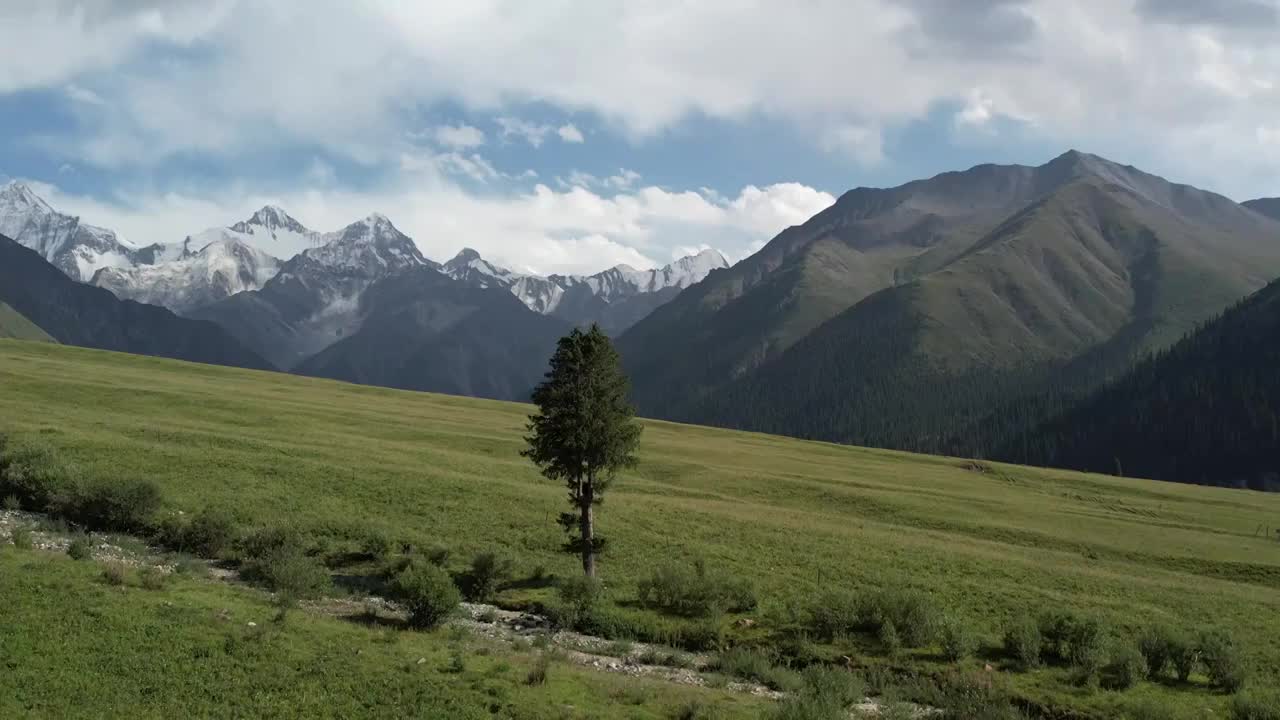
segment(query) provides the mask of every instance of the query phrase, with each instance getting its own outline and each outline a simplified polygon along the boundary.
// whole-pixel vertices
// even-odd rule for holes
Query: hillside
[[[528,393],[541,378],[557,340],[571,328],[567,323],[531,310],[504,288],[472,288],[431,268],[424,267],[387,278],[372,285],[360,298],[360,329],[301,363],[294,371],[299,374],[343,380],[365,384],[498,399],[527,399]]]
[[[1223,198],[1084,154],[1069,153],[1039,168],[984,166],[887,191],[855,190],[806,225],[783,233],[754,257],[694,288],[634,327],[619,342],[636,382],[636,400],[644,411],[672,418],[811,438],[923,451],[982,455],[1021,424],[1045,411],[1037,403],[1069,405],[1077,394],[1128,368],[1135,358],[1167,344],[1280,273],[1280,225]],[[890,261],[867,276],[871,256]],[[753,286],[743,274],[751,267],[761,274]]]
[[[1261,198],[1243,202],[1244,206],[1274,219],[1280,220],[1280,198]]]
[[[1280,285],[1277,281],[1253,295],[1168,350],[1141,364],[1079,406],[1033,431],[1014,439],[998,451],[998,457],[1039,464],[1215,485],[1280,491],[1280,375]]]
[[[4,303],[0,301],[0,338],[52,342],[57,342],[36,325]]]
[[[997,643],[1004,623],[1020,614],[1050,608],[1090,612],[1117,629],[1137,629],[1154,618],[1194,629],[1210,624],[1238,632],[1258,688],[1280,683],[1280,554],[1257,530],[1280,514],[1280,497],[1192,486],[972,462],[647,421],[639,465],[621,476],[597,520],[612,542],[600,563],[611,593],[621,603],[631,602],[637,581],[664,563],[705,558],[713,567],[751,580],[763,605],[752,621],[767,629],[784,602],[809,603],[822,590],[917,589],[970,623],[986,644]],[[545,482],[519,454],[528,406],[349,385],[295,376],[260,374],[44,344],[0,340],[0,427],[21,437],[37,435],[95,479],[151,478],[160,486],[169,507],[190,511],[210,505],[227,507],[247,526],[290,521],[341,558],[372,532],[420,547],[446,546],[463,562],[478,550],[497,549],[515,559],[521,573],[573,574],[575,560],[559,551],[563,536],[553,520],[564,504],[562,485]],[[1134,693],[1083,692],[1067,683],[1069,668],[1051,667],[1021,675],[998,662],[1000,680],[1025,699],[1083,717],[1115,717]],[[1137,696],[1168,701],[1185,710],[1221,710],[1226,700],[1197,681],[1190,686],[1145,684]],[[880,663],[876,644],[854,640],[812,647],[820,659],[852,655],[870,667]],[[526,608],[551,596],[544,586],[517,586],[499,596],[500,604]],[[944,671],[931,651],[907,652],[889,664],[928,673]],[[769,631],[729,627],[732,642],[762,642]],[[42,692],[38,673],[26,692]],[[199,669],[191,683],[213,682]]]
[[[61,343],[192,361],[258,369],[271,369],[271,365],[213,324],[179,317],[166,309],[118,299],[106,290],[85,285],[69,278],[34,252],[0,235],[0,300]]]

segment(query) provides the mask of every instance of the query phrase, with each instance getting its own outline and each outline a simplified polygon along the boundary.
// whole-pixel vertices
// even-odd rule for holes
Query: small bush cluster
[[[227,511],[216,508],[205,508],[192,515],[170,515],[160,521],[156,534],[156,540],[163,545],[174,550],[204,557],[216,558],[221,556],[233,547],[238,540],[238,528],[234,517]]]
[[[875,591],[861,595],[841,592],[830,592],[823,595],[809,608],[808,625],[817,636],[829,640],[858,633],[865,633],[878,637],[888,650],[890,645],[911,648],[925,647],[933,643],[938,635],[942,616],[931,598],[921,592],[889,589]]]
[[[1280,694],[1271,693],[1267,695],[1247,694],[1237,694],[1232,700],[1228,710],[1230,720],[1280,720]]]
[[[410,615],[410,625],[420,630],[436,627],[455,612],[461,600],[461,594],[446,571],[431,563],[410,563],[394,580],[393,589],[397,597],[408,608]]]
[[[277,603],[285,608],[295,605],[298,601],[317,597],[330,587],[330,576],[322,563],[307,554],[299,533],[295,529],[284,527],[273,527],[260,530],[243,539],[241,550],[245,559],[242,569],[242,576],[251,581],[260,583],[276,593]]]
[[[67,552],[68,556],[76,560],[87,560],[92,558],[92,543],[86,535],[78,535],[73,538],[68,547]]]
[[[799,675],[792,671],[776,666],[769,656],[757,650],[742,648],[734,648],[716,656],[710,665],[712,670],[780,691],[787,692],[797,690],[801,685]]]
[[[1247,670],[1240,650],[1231,636],[1223,631],[1208,631],[1203,633],[1198,644],[1200,660],[1212,685],[1230,693],[1238,692],[1244,687],[1247,677]]]
[[[512,564],[510,560],[491,552],[482,552],[475,556],[463,578],[463,586],[467,599],[476,602],[488,602],[502,586],[510,581],[512,573]]]
[[[843,720],[849,717],[849,706],[863,698],[867,691],[866,682],[860,677],[847,671],[828,667],[815,667],[805,671],[801,677],[801,687],[778,703],[770,715],[773,720]]]
[[[757,607],[757,599],[750,582],[727,575],[709,572],[703,562],[699,560],[690,567],[673,564],[664,565],[638,583],[638,597],[642,605],[668,614],[689,617],[710,617],[727,612],[749,612]]]
[[[30,530],[24,527],[14,527],[10,532],[10,539],[16,550],[31,550],[34,546],[33,536]]]
[[[1006,656],[1015,661],[1024,669],[1029,669],[1040,665],[1043,648],[1043,638],[1039,624],[1029,617],[1022,615],[1007,626],[1004,634],[1003,645]]]

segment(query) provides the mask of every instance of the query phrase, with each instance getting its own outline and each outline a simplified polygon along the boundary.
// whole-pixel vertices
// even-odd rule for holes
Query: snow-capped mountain
[[[304,251],[318,247],[327,241],[322,233],[310,230],[279,207],[268,205],[256,211],[251,217],[226,227],[214,227],[188,237],[180,244],[169,254],[182,257],[184,253],[192,253],[212,243],[228,240],[234,240],[276,258],[289,259]]]
[[[321,245],[305,250],[283,264],[278,273],[255,292],[243,292],[194,311],[193,316],[215,321],[280,367],[289,368],[360,328],[360,301],[365,290],[379,280],[416,267],[440,268],[438,264],[424,258],[412,239],[400,232],[385,216],[375,213],[338,231],[320,236]]]
[[[466,248],[443,266],[443,271],[453,277],[478,287],[506,287],[528,307],[540,313],[558,315],[577,323],[605,320],[609,312],[604,308],[644,295],[654,295],[650,302],[661,296],[663,302],[680,290],[700,281],[715,269],[730,267],[727,259],[716,250],[708,249],[656,269],[637,270],[626,265],[620,265],[592,275],[557,275],[543,276],[515,273],[486,261],[474,250]]]
[[[0,187],[0,233],[35,251],[73,279],[87,282],[101,268],[126,268],[155,262],[164,255],[165,250],[157,245],[141,248],[116,235],[114,231],[80,222],[80,218],[58,212],[20,181],[12,181]]]
[[[276,275],[282,265],[280,260],[235,238],[223,238],[207,244],[194,254],[154,265],[141,265],[129,268],[102,267],[93,277],[90,283],[112,291],[117,297],[165,307],[180,313],[221,300],[239,292],[258,289]],[[192,238],[188,238],[183,247],[187,250]]]

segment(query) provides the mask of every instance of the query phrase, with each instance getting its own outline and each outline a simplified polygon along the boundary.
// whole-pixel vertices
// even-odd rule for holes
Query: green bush
[[[670,564],[662,566],[638,583],[638,598],[643,605],[673,615],[697,617],[706,617],[728,612],[746,612],[756,609],[757,599],[750,583],[739,578],[708,572],[703,561],[697,561],[691,568],[680,565]]]
[[[851,635],[861,629],[860,616],[860,603],[858,597],[852,593],[844,591],[827,591],[817,597],[807,610],[807,625],[819,639],[830,641]]]
[[[261,561],[260,568],[261,575],[268,587],[276,593],[276,601],[282,607],[293,607],[298,601],[321,597],[331,586],[331,579],[327,570],[317,559],[310,557],[295,549],[289,549],[272,554]]]
[[[75,467],[65,462],[47,445],[0,436],[0,494],[17,498],[23,507],[36,512],[51,512],[61,505],[63,499],[79,486],[79,472]]]
[[[1056,610],[1047,612],[1041,615],[1038,622],[1039,632],[1042,639],[1042,656],[1053,661],[1068,662],[1067,658],[1069,653],[1070,637],[1073,627],[1079,622],[1075,615],[1067,611]]]
[[[428,551],[425,556],[430,563],[442,568],[447,566],[451,557],[451,549],[441,546],[435,546]]]
[[[1110,653],[1109,661],[1105,669],[1109,688],[1120,690],[1127,690],[1137,685],[1140,681],[1148,676],[1148,665],[1143,653],[1133,641],[1115,641]]]
[[[68,556],[76,560],[87,560],[92,558],[92,544],[88,537],[84,535],[77,535],[70,543],[67,550]]]
[[[957,662],[971,656],[977,651],[978,640],[968,623],[956,615],[947,615],[941,621],[939,627],[939,640],[944,659],[950,662]]]
[[[533,686],[540,686],[545,684],[549,674],[552,660],[550,656],[547,652],[543,652],[538,655],[526,676],[526,684]]]
[[[1171,663],[1171,653],[1175,637],[1174,632],[1166,626],[1158,625],[1147,628],[1138,639],[1138,648],[1145,660],[1149,677],[1157,678],[1163,675]]]
[[[474,557],[464,577],[464,588],[468,599],[475,602],[486,602],[506,583],[511,579],[512,567],[511,561],[492,552],[481,552]]]
[[[127,569],[122,563],[112,562],[105,565],[102,572],[103,581],[112,586],[123,586],[127,580]]]
[[[1233,697],[1228,709],[1230,720],[1280,720],[1280,695],[1275,694],[1265,695],[1250,694],[1239,694]]]
[[[1024,616],[1015,620],[1007,626],[1004,636],[1003,645],[1006,656],[1015,661],[1023,668],[1027,669],[1037,666],[1040,662],[1043,646],[1041,626],[1028,617]]]
[[[926,594],[916,591],[890,590],[880,590],[865,595],[862,599],[859,612],[861,624],[865,630],[881,635],[883,625],[890,624],[901,640],[903,646],[910,648],[924,647],[933,643],[936,637],[941,615],[933,601]]]
[[[233,546],[237,538],[237,527],[235,519],[228,511],[219,508],[205,507],[190,518],[183,534],[180,550],[205,557],[218,557]]]
[[[21,501],[16,494],[9,494],[4,497],[3,503],[0,507],[7,511],[16,511],[21,509]]]
[[[381,532],[370,530],[363,538],[361,542],[361,550],[364,554],[373,559],[383,559],[392,554],[395,550],[397,543],[393,542],[387,535]]]
[[[887,656],[893,657],[899,654],[903,646],[903,641],[898,632],[895,624],[891,621],[885,621],[881,623],[877,632],[877,637],[882,649]]]
[[[709,666],[711,670],[735,677],[779,691],[794,691],[801,686],[800,676],[792,671],[776,666],[766,654],[756,650],[736,648],[718,654]]]
[[[1247,672],[1241,652],[1231,636],[1224,631],[1209,631],[1202,634],[1198,644],[1201,661],[1212,684],[1216,687],[1233,694],[1243,688],[1247,678]]]
[[[99,481],[71,492],[61,510],[62,514],[80,524],[94,529],[123,532],[135,532],[151,527],[153,517],[162,502],[159,488],[152,481],[139,479],[110,481]]]
[[[590,619],[603,604],[605,599],[602,585],[597,579],[583,575],[566,578],[558,584],[559,603],[551,608],[551,618],[557,626],[573,630]]]
[[[10,538],[16,550],[31,550],[34,546],[33,536],[30,530],[24,527],[15,526],[10,532]]]
[[[159,590],[164,588],[168,578],[167,574],[156,567],[148,565],[143,567],[139,572],[139,578],[140,586],[147,590]]]
[[[395,578],[394,589],[396,595],[409,611],[411,627],[420,628],[432,628],[446,620],[457,608],[461,600],[461,595],[447,572],[432,564],[412,563]]]
[[[1168,639],[1168,647],[1169,663],[1173,669],[1178,680],[1184,683],[1188,681],[1199,660],[1199,651],[1195,643],[1184,634],[1178,633],[1171,635]]]

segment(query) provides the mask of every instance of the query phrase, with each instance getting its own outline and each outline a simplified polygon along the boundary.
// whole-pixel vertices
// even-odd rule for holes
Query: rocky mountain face
[[[191,311],[190,316],[213,321],[282,368],[288,369],[358,329],[360,321],[359,303],[362,293],[380,279],[417,267],[439,267],[422,256],[415,243],[397,229],[386,217],[375,213],[336,232],[321,236],[322,244],[306,250],[284,263],[276,274],[258,290],[238,293],[218,302]]]
[[[0,236],[0,302],[60,343],[124,352],[256,369],[272,369],[272,365],[211,323],[182,318],[163,308],[115,298],[111,292],[72,280],[38,253],[4,236]]]
[[[729,262],[716,250],[707,250],[681,259],[661,268],[649,270],[637,270],[623,264],[592,275],[558,275],[542,276],[516,273],[486,261],[475,250],[465,249],[443,266],[444,273],[475,287],[499,287],[507,289],[529,308],[539,313],[559,318],[572,325],[588,325],[594,322],[611,334],[619,333],[684,289],[700,281],[713,271],[729,267]]]
[[[103,268],[96,272],[90,282],[113,292],[117,297],[165,307],[181,314],[218,301],[240,292],[259,289],[280,271],[281,261],[236,239],[225,238],[207,244],[197,252],[178,259],[153,265],[140,265],[129,268]]]
[[[503,287],[478,287],[456,280],[431,267],[423,266],[377,280],[360,298],[357,312],[359,329],[296,366],[297,373],[375,385],[510,400],[527,400],[528,393],[541,377],[558,339],[571,329],[567,323],[531,311]]]
[[[700,283],[643,319],[618,339],[641,412],[662,417],[860,444],[972,455],[986,454],[1019,426],[1047,416],[1128,367],[1141,355],[1164,346],[1280,274],[1280,224],[1218,195],[1184,186],[1088,154],[1070,152],[1040,167],[985,165],[886,190],[859,188],[801,226],[786,230],[753,257]]]
[[[109,230],[81,222],[80,218],[57,212],[22,182],[12,181],[0,187],[0,233],[37,253],[71,278],[87,282],[99,270],[105,268],[128,268],[141,264],[150,264],[165,258],[167,250],[159,246],[138,247]]]

